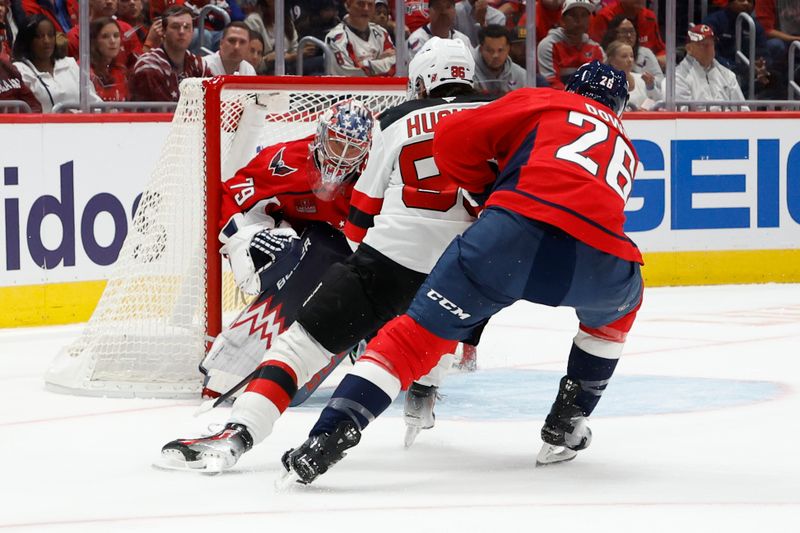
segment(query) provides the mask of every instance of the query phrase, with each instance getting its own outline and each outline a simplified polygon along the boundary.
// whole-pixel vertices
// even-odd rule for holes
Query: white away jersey
[[[440,175],[432,156],[433,134],[434,127],[440,118],[461,110],[478,107],[488,101],[481,97],[469,96],[453,98],[439,98],[409,101],[383,113],[373,135],[373,143],[366,168],[357,182],[351,198],[351,207],[345,233],[352,242],[363,242],[404,267],[428,274],[448,244],[471,224],[477,214],[464,197],[462,191]]]

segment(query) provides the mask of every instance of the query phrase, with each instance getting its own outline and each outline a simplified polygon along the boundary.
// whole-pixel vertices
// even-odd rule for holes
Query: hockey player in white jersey
[[[351,210],[344,234],[354,243],[360,243],[356,252],[347,259],[330,267],[309,299],[299,311],[295,323],[275,340],[245,391],[234,404],[229,420],[222,432],[203,438],[173,440],[162,448],[164,458],[180,465],[201,470],[231,468],[243,453],[267,437],[296,392],[308,379],[331,362],[331,357],[376,332],[386,322],[404,311],[445,247],[474,221],[475,212],[460,190],[455,188],[433,192],[426,185],[439,179],[431,152],[434,126],[441,117],[483,104],[487,100],[476,96],[473,87],[474,58],[461,41],[432,38],[409,65],[409,101],[383,113],[374,132],[368,163],[351,196]],[[433,425],[432,409],[436,391],[437,369],[424,382],[412,385],[418,393],[409,395],[406,420],[410,427],[408,438],[412,440],[418,430]]]

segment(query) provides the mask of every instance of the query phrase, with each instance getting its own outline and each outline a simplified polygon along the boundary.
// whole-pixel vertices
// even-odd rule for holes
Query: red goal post
[[[198,397],[202,379],[197,367],[215,337],[221,330],[225,313],[233,313],[245,303],[219,255],[218,229],[220,224],[221,182],[247,163],[262,147],[307,136],[315,130],[318,117],[332,104],[348,98],[358,98],[376,114],[405,100],[407,83],[402,78],[286,77],[221,76],[209,79],[188,79],[181,84],[181,97],[158,163],[143,193],[127,237],[99,302],[81,337],[61,351],[44,378],[50,390],[74,394],[123,397]]]

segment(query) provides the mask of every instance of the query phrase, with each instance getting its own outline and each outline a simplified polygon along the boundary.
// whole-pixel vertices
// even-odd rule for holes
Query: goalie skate
[[[159,467],[169,469],[194,471],[210,473],[218,473],[229,469],[234,466],[243,453],[251,449],[253,444],[253,439],[245,426],[237,424],[228,424],[220,431],[212,435],[195,439],[178,439],[170,442],[163,446],[161,453],[162,461]]]
[[[354,422],[347,420],[339,423],[333,433],[316,435],[310,438],[298,448],[289,450],[282,456],[282,463],[286,471],[279,483],[285,487],[294,481],[301,484],[309,484],[346,456],[344,451],[357,445],[361,437],[360,431]]]
[[[577,456],[577,452],[586,448],[591,442],[592,434],[588,424],[588,420],[580,407],[576,405],[575,401],[580,390],[580,384],[566,376],[561,379],[557,397],[541,431],[541,437],[544,442],[537,457],[537,467],[572,460]]]
[[[425,386],[418,383],[413,383],[409,388],[406,394],[404,409],[404,419],[406,426],[406,431],[404,441],[404,445],[407,449],[413,444],[418,434],[424,429],[429,429],[434,427],[435,421],[434,406],[438,395],[436,386]]]

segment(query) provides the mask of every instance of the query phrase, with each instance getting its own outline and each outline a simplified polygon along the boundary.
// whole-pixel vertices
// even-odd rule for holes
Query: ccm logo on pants
[[[462,320],[468,319],[471,315],[439,293],[434,290],[430,290],[427,294],[427,297],[439,303],[439,305]]]

